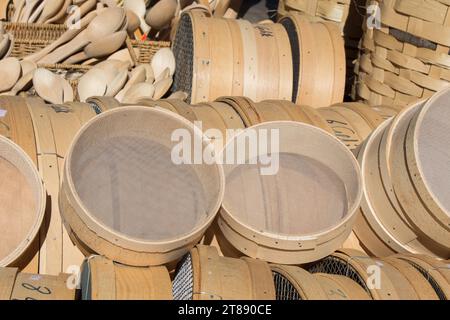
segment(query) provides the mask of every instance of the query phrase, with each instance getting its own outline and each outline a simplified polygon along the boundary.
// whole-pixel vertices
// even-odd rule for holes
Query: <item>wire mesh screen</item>
[[[299,43],[298,36],[295,25],[292,19],[287,18],[280,21],[280,22],[284,27],[288,35],[291,46],[293,67],[293,89],[292,102],[295,102],[298,94],[299,75],[300,69],[300,47]]]
[[[173,87],[174,92],[181,91],[188,93],[187,101],[189,104],[191,100],[192,84],[193,74],[194,52],[193,29],[191,18],[188,14],[185,14],[181,17],[174,41],[173,50],[176,60],[176,68],[177,72],[175,74]]]
[[[276,300],[282,300],[286,301],[297,300],[302,300],[298,292],[295,288],[293,284],[285,277],[281,274],[275,271],[273,271],[273,275],[275,287],[276,296]]]
[[[345,276],[353,280],[358,283],[362,288],[368,292],[370,292],[364,280],[354,268],[346,261],[337,257],[333,256],[329,256],[311,267],[308,272],[315,273],[320,273],[340,275]]]
[[[193,284],[194,286],[193,271],[192,258],[191,254],[187,254],[180,263],[177,268],[176,275],[173,282],[173,288],[172,286],[174,300],[193,300]]]
[[[438,283],[435,280],[429,273],[429,272],[419,265],[411,261],[406,259],[402,259],[410,264],[419,271],[430,284],[438,296],[440,300],[448,300]]]

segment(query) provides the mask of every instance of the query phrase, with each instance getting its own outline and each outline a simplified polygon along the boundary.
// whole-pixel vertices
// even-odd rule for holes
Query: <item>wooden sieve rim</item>
[[[200,224],[191,230],[191,232],[177,239],[158,241],[147,241],[140,239],[136,239],[125,234],[120,233],[105,225],[88,211],[79,197],[73,182],[70,167],[73,152],[75,144],[90,126],[114,113],[120,113],[137,111],[160,114],[167,116],[177,121],[185,127],[191,129],[193,133],[202,139],[204,146],[210,147],[203,137],[203,133],[188,120],[170,111],[154,108],[150,108],[142,106],[129,106],[110,110],[99,115],[87,122],[80,130],[74,138],[72,145],[67,154],[64,169],[63,183],[70,192],[65,192],[69,202],[73,207],[76,214],[86,228],[93,232],[102,238],[114,244],[133,251],[141,250],[144,252],[153,249],[159,252],[168,252],[174,250],[198,237],[198,234],[204,231],[214,220],[216,214],[212,214],[208,217]],[[219,192],[218,198],[211,212],[218,212],[224,195],[225,183],[225,178],[222,165],[215,164],[220,181]]]

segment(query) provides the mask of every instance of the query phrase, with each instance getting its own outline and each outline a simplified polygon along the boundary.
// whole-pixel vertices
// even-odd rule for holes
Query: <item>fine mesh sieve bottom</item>
[[[292,57],[293,67],[293,89],[292,102],[296,102],[298,93],[299,78],[300,68],[300,46],[298,36],[294,22],[289,18],[285,18],[280,21],[281,24],[285,29],[288,35],[291,46]]]
[[[175,165],[171,160],[171,149],[152,140],[139,137],[129,137],[124,135],[100,140],[93,144],[85,145],[83,151],[77,153],[77,157],[72,162],[72,176],[75,188],[83,204],[92,215],[106,226],[114,230],[131,237],[148,241],[160,241],[184,235],[188,233],[205,221],[209,204],[204,193],[203,185],[192,166],[186,165]]]
[[[246,164],[235,167],[227,176],[227,184],[224,205],[227,209],[237,220],[258,230],[280,234],[297,236],[321,231],[336,225],[344,218],[348,211],[347,195],[345,185],[335,172],[317,160],[305,156],[287,153],[279,153],[280,168],[276,175],[260,175],[259,164]]]
[[[5,258],[20,245],[32,228],[36,218],[36,209],[37,207],[35,195],[29,182],[19,169],[10,162],[0,157],[0,171],[1,175],[0,182],[0,227],[2,225],[0,237],[0,260]]]
[[[174,300],[193,300],[193,293],[194,295],[193,288],[194,284],[192,258],[191,254],[187,254],[179,264],[176,273],[173,283],[173,294]]]
[[[440,207],[450,216],[450,197],[449,193],[450,185],[450,150],[449,146],[450,136],[450,112],[448,99],[450,95],[447,93],[435,98],[431,106],[422,112],[423,116],[416,127],[416,131],[417,139],[415,147],[418,163],[422,174],[421,178],[425,183],[428,189],[438,202]]]
[[[277,272],[274,271],[273,273],[276,295],[276,300],[290,301],[295,300],[302,300],[299,294],[292,283],[285,277],[281,274]]]
[[[179,24],[174,41],[173,47],[172,49],[175,56],[177,73],[175,73],[173,87],[173,92],[182,91],[188,94],[187,102],[191,103],[192,83],[193,75],[194,53],[194,49],[193,28],[191,19],[188,14],[184,14],[181,18]]]

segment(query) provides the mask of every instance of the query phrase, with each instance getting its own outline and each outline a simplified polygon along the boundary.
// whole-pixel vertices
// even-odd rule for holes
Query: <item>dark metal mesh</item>
[[[396,38],[399,41],[408,43],[420,48],[427,48],[432,50],[436,50],[437,48],[437,44],[425,39],[417,37],[407,32],[393,28],[389,28],[389,34]]]
[[[429,272],[419,265],[411,261],[406,259],[402,259],[410,264],[419,271],[430,284],[438,296],[440,300],[448,300],[438,283],[435,280],[429,273]]]
[[[346,261],[340,258],[333,256],[329,256],[312,266],[309,270],[309,272],[314,273],[320,273],[340,275],[345,276],[353,280],[359,284],[364,290],[370,294],[370,291],[367,286],[365,281],[353,267]]]
[[[191,254],[187,254],[179,264],[177,268],[176,275],[173,282],[173,288],[172,286],[174,300],[193,300],[193,288],[194,284],[193,273],[192,257]]]
[[[193,27],[191,19],[188,14],[183,14],[180,20],[172,48],[175,56],[176,64],[176,71],[174,79],[173,90],[174,92],[181,91],[188,93],[187,103],[191,103],[192,84],[193,74],[194,52]]]
[[[297,97],[298,93],[299,78],[300,66],[300,46],[296,29],[294,22],[289,18],[283,18],[280,22],[284,27],[287,32],[289,39],[291,47],[293,67],[293,85],[292,102],[296,102]]]
[[[275,271],[272,271],[273,275],[275,287],[276,295],[276,300],[284,300],[282,301],[289,300],[302,300],[298,292],[295,288],[293,284],[285,277],[281,274]]]

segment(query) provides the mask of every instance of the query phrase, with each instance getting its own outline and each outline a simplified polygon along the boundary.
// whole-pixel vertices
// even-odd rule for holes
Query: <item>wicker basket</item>
[[[284,15],[291,11],[297,11],[309,16],[314,17],[318,20],[323,20],[332,21],[338,23],[343,31],[343,29],[349,13],[349,11],[351,0],[279,0],[279,14]]]
[[[60,37],[68,29],[65,25],[13,23],[4,23],[5,30],[13,36],[13,47],[10,57],[23,58],[41,50]],[[170,42],[160,41],[151,41],[127,40],[127,46],[131,53],[131,48],[139,49],[139,56],[134,59],[137,64],[141,64],[150,63],[154,54],[161,48],[170,47]],[[77,93],[78,78],[93,67],[92,66],[79,64],[74,65],[70,64],[44,64],[38,66],[48,69],[65,77]],[[33,88],[27,94],[34,95]]]
[[[53,41],[59,38],[67,29],[66,25],[62,24],[47,24],[25,23],[19,23],[5,22],[3,25],[6,32],[10,33],[14,38],[27,39],[34,40],[32,39],[46,40]]]
[[[450,19],[446,18],[450,4],[446,4],[442,1],[396,0],[385,0],[383,1],[371,1],[371,4],[379,6],[381,17],[381,29],[366,29],[362,44],[362,52],[355,70],[359,77],[354,84],[353,98],[359,98],[372,105],[381,104],[392,104],[405,105],[427,97],[449,85],[450,77]]]
[[[10,23],[8,22],[4,24],[5,31],[13,35],[14,42],[11,56],[21,58],[38,51],[50,44],[61,36],[68,28],[62,24],[38,24],[16,23]],[[160,49],[166,47],[170,47],[170,42],[162,41],[149,41],[131,40],[131,47],[139,49],[140,53],[139,57],[137,57],[137,63],[149,63],[154,54]]]

